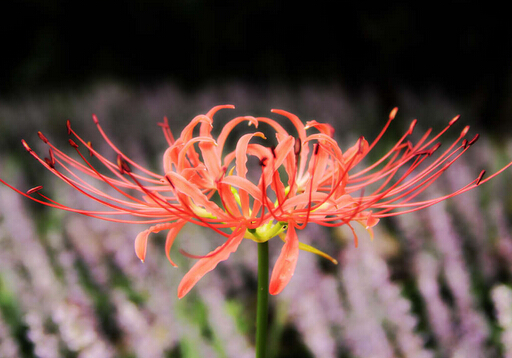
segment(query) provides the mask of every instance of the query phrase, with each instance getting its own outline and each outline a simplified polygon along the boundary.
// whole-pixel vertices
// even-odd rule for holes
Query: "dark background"
[[[280,1],[127,1],[115,7],[101,2],[33,1],[12,2],[10,10],[4,11],[0,23],[3,54],[0,58],[0,90],[4,97],[53,89],[82,88],[98,80],[109,79],[133,85],[148,85],[171,81],[186,90],[194,90],[208,83],[237,79],[259,84],[281,82],[291,86],[300,82],[339,83],[352,94],[370,85],[390,108],[396,104],[396,89],[406,87],[417,92],[435,88],[454,100],[478,105],[478,112],[490,129],[498,133],[509,128],[508,121],[512,110],[508,100],[512,95],[512,28],[508,11],[489,5],[459,1],[442,2],[442,6],[422,3],[412,5],[403,3],[375,5],[367,2],[309,2],[305,5]]]

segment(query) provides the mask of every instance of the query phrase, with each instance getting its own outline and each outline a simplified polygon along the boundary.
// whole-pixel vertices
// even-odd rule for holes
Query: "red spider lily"
[[[188,222],[209,228],[226,237],[226,242],[205,256],[186,255],[200,259],[182,279],[178,289],[178,298],[182,297],[209,271],[235,251],[244,238],[262,243],[278,235],[285,243],[272,273],[269,293],[276,294],[282,291],[293,275],[300,249],[318,254],[336,263],[329,255],[299,241],[296,231],[311,222],[330,227],[346,225],[353,231],[356,247],[358,240],[351,222],[363,224],[373,238],[372,228],[381,218],[419,210],[470,190],[494,177],[512,164],[506,166],[488,178],[483,179],[484,170],[476,179],[451,194],[428,200],[416,200],[417,196],[427,188],[465,152],[477,141],[478,135],[470,140],[464,139],[469,129],[465,127],[457,139],[441,152],[438,140],[460,117],[453,118],[445,129],[432,137],[430,128],[414,145],[408,140],[417,121],[412,122],[407,131],[392,148],[373,164],[357,172],[352,170],[376,145],[397,113],[396,108],[391,111],[388,122],[371,145],[361,136],[355,145],[342,152],[334,138],[332,126],[312,121],[303,124],[297,116],[282,110],[271,111],[290,119],[298,135],[292,136],[277,122],[271,118],[246,116],[234,118],[226,124],[216,138],[212,137],[213,117],[219,109],[235,107],[229,105],[215,107],[206,114],[195,117],[175,140],[166,119],[160,124],[169,145],[163,157],[164,176],[145,169],[124,155],[106,136],[95,115],[93,119],[101,134],[117,155],[117,162],[110,161],[74,132],[68,121],[68,134],[75,136],[69,142],[81,159],[73,159],[57,148],[40,132],[39,137],[50,146],[49,157],[41,158],[23,141],[24,148],[45,167],[79,192],[107,207],[105,211],[91,211],[71,208],[42,195],[40,185],[24,193],[1,180],[5,184],[30,199],[48,206],[114,222],[155,224],[135,237],[135,253],[144,262],[149,234],[169,229],[164,251],[174,267],[169,253],[174,240],[181,229]],[[256,127],[263,122],[275,132],[277,146],[267,146],[255,142],[253,138],[267,139],[261,131],[242,135],[231,152],[226,149],[226,141],[235,126],[243,122]],[[260,173],[257,182],[248,179],[247,157],[256,157],[260,164]],[[115,190],[117,197],[102,191],[83,179],[81,173],[105,183]],[[101,174],[81,152],[78,143],[105,166],[109,174]],[[138,218],[126,220],[120,217],[127,214]],[[41,198],[30,196],[37,192]]]

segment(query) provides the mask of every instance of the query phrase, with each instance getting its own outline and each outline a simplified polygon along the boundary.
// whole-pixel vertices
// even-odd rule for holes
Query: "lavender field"
[[[269,357],[370,358],[459,358],[512,357],[512,170],[507,170],[491,182],[462,195],[422,211],[382,221],[376,228],[373,243],[364,229],[359,232],[359,248],[355,248],[351,231],[345,228],[332,229],[311,225],[298,233],[300,240],[313,245],[340,261],[338,265],[307,252],[301,252],[294,277],[282,293],[271,297]],[[179,235],[171,253],[179,267],[174,269],[165,258],[163,234],[152,234],[145,264],[134,253],[133,240],[146,226],[110,223],[49,208],[33,203],[0,184],[0,357],[158,358],[233,357],[254,357],[257,252],[255,243],[247,239],[229,259],[207,274],[185,298],[179,300],[176,294],[179,281],[195,261],[179,254],[179,248],[198,255],[207,253],[224,241],[211,232],[188,224]],[[95,112],[109,136],[127,155],[146,167],[159,172],[166,142],[157,123],[166,115],[177,134],[191,118],[219,104],[235,104],[236,110],[218,115],[218,122],[239,115],[271,116],[271,107],[295,112],[303,121],[315,119],[335,126],[335,136],[342,149],[352,146],[361,135],[373,140],[384,124],[391,108],[385,108],[371,90],[350,96],[339,87],[307,85],[292,87],[277,85],[264,89],[241,83],[205,87],[202,91],[188,92],[171,85],[136,89],[108,83],[74,93],[52,92],[0,101],[0,177],[23,191],[42,184],[45,194],[72,207],[94,210],[97,206],[45,170],[20,144],[23,137],[34,150],[44,155],[48,149],[36,136],[39,130],[68,153],[74,153],[67,143],[66,120],[70,118],[73,129],[113,161],[116,154],[103,142],[90,116]],[[471,104],[453,102],[434,92],[419,96],[405,90],[401,94],[399,115],[375,151],[388,149],[407,129],[412,118],[418,118],[417,136],[429,127],[441,130],[456,114],[463,116],[448,136],[455,139],[465,125],[476,122]],[[481,140],[421,196],[425,199],[450,193],[475,179],[483,168],[491,174],[512,160],[512,133],[497,139],[485,133],[485,128],[471,128],[471,133],[481,132]],[[270,240],[272,266],[283,244],[278,240]]]

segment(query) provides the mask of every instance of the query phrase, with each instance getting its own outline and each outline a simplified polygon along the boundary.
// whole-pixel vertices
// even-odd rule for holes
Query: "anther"
[[[92,158],[94,154],[92,150],[93,149],[91,141],[89,141],[88,140],[87,145],[89,149],[89,153]]]
[[[52,148],[49,148],[49,154],[52,165],[53,167],[55,164],[55,159]]]
[[[392,120],[394,119],[397,113],[398,109],[398,107],[394,107],[396,108],[393,108],[389,115],[389,119]]]
[[[43,135],[41,131],[38,131],[38,135],[41,140],[45,143],[48,143],[48,139]]]
[[[70,135],[72,131],[71,129],[70,120],[67,120],[66,123],[67,131],[68,135]]]
[[[465,139],[462,141],[462,145],[463,149],[466,149],[468,145],[468,143],[467,139]]]
[[[363,154],[364,152],[364,136],[360,136],[359,141],[358,139],[359,143],[358,150],[358,154]]]
[[[428,154],[430,156],[434,154],[434,152],[438,150],[442,143],[440,142],[439,142],[432,148],[431,148]]]
[[[411,123],[409,127],[408,134],[409,135],[411,135],[412,134],[417,122],[417,119],[414,119]]]
[[[479,175],[476,182],[476,185],[479,185],[484,176],[486,172],[485,170],[482,170]]]
[[[457,122],[460,117],[460,115],[455,116],[451,121],[450,121],[448,125],[451,126],[455,123]]]
[[[121,172],[121,174],[123,174],[122,163],[122,159],[120,155],[117,156],[117,161],[118,167]]]
[[[296,156],[300,154],[302,145],[300,138],[299,139],[295,139],[294,148],[294,153]]]
[[[49,158],[45,157],[44,159],[47,165],[52,169],[56,168],[55,167],[53,162]]]
[[[30,189],[25,193],[28,195],[30,195],[44,188],[42,187],[44,186],[37,186],[35,187],[34,187]]]
[[[477,133],[468,143],[469,146],[473,145],[479,138],[479,134]]]
[[[22,139],[21,141],[23,146],[24,146],[24,147],[28,152],[32,152],[32,150],[28,145],[25,140]]]
[[[418,151],[413,154],[419,156],[424,155],[430,155],[431,151],[429,150],[420,150],[422,151]]]
[[[78,145],[71,139],[68,140],[68,141],[71,146],[76,149],[78,148]]]
[[[314,155],[317,155],[319,150],[320,145],[317,143],[315,143],[314,151]]]
[[[468,125],[466,126],[465,126],[463,130],[461,132],[460,136],[462,137],[466,135],[469,130],[470,126]]]
[[[97,117],[94,113],[92,116],[92,117],[95,124],[98,124],[99,122]]]
[[[128,164],[128,163],[123,160],[120,154],[117,157],[117,163],[121,174],[127,173],[131,173],[131,169]]]

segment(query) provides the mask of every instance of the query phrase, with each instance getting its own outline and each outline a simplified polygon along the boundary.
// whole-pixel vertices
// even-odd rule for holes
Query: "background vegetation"
[[[218,115],[219,124],[236,114],[269,115],[270,108],[281,108],[297,114],[304,121],[313,119],[333,124],[341,149],[351,146],[361,134],[370,140],[380,130],[391,108],[398,105],[400,112],[378,150],[385,150],[406,130],[411,119],[419,118],[417,134],[429,127],[440,129],[459,112],[463,118],[448,136],[456,136],[466,123],[483,138],[425,194],[425,198],[454,191],[475,178],[482,168],[491,173],[511,160],[512,33],[506,13],[491,7],[454,1],[444,3],[443,8],[397,5],[342,4],[342,12],[321,1],[305,7],[284,2],[210,2],[199,0],[176,2],[127,2],[116,8],[93,2],[80,8],[63,1],[17,1],[0,24],[4,55],[0,60],[0,177],[23,190],[42,184],[46,193],[73,206],[88,208],[93,206],[41,167],[19,144],[22,137],[43,156],[47,149],[36,136],[39,129],[54,142],[67,149],[65,121],[70,118],[74,129],[108,156],[114,158],[97,133],[90,116],[95,112],[112,139],[131,157],[153,170],[160,170],[165,141],[156,123],[167,115],[176,133],[194,116],[218,104],[233,103],[237,110]],[[351,232],[311,226],[299,233],[301,240],[314,243],[340,261],[338,266],[307,253],[301,253],[295,276],[282,294],[271,299],[271,351],[274,357],[512,357],[512,239],[510,232],[512,219],[511,170],[479,189],[419,213],[381,222],[372,242],[361,232],[359,249],[353,247]],[[253,357],[256,246],[247,241],[228,261],[206,276],[184,300],[176,299],[177,284],[193,261],[172,250],[180,268],[171,268],[163,253],[163,236],[152,237],[146,264],[139,263],[133,251],[133,238],[145,227],[111,224],[34,205],[2,185],[0,189],[0,357]],[[222,241],[209,232],[187,225],[175,244],[192,253],[205,253]],[[271,242],[274,263],[281,243]]]

